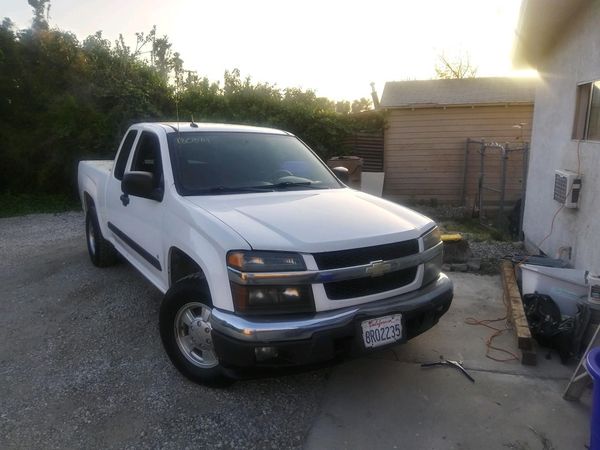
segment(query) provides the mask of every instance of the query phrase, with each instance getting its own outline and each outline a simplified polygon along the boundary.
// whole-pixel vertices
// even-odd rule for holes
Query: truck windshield
[[[299,140],[293,136],[270,134],[235,132],[186,132],[168,134],[170,153],[177,190],[182,195],[208,195],[302,189],[324,189],[341,188],[342,186],[321,161]]]

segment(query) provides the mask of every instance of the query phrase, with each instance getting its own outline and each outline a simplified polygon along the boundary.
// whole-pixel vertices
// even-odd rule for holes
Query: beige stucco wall
[[[562,209],[556,217],[553,233],[541,244],[541,249],[550,256],[556,256],[560,247],[572,247],[571,260],[575,267],[600,272],[600,142],[580,142],[571,139],[576,99],[577,83],[600,79],[600,2],[595,1],[575,18],[568,29],[559,37],[557,46],[547,55],[538,70],[541,78],[536,94],[533,131],[524,221],[524,230],[528,247],[535,248],[550,233],[552,218],[560,206],[553,198],[554,173],[555,169],[563,168],[575,171],[579,168],[583,176],[583,186],[579,210]],[[581,161],[578,165],[578,148]],[[563,256],[568,257],[565,250]]]

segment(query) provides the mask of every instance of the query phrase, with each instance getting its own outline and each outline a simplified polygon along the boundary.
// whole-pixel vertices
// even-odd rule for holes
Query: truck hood
[[[210,196],[186,197],[188,201],[215,216],[242,236],[253,249],[295,251],[311,253],[377,245],[416,238],[433,225],[432,220],[405,207],[361,192],[346,188],[329,190],[310,190]]]

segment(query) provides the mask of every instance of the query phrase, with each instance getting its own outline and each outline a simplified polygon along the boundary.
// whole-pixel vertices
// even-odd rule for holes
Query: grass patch
[[[468,234],[470,239],[477,242],[488,241],[511,241],[510,237],[497,230],[482,226],[477,218],[454,218],[452,219],[442,220],[440,224],[443,230],[449,232],[455,231],[458,232]]]
[[[4,192],[6,193],[0,193],[0,218],[18,216],[37,213],[54,213],[77,210],[81,208],[78,200],[72,196],[57,194],[16,194]]]

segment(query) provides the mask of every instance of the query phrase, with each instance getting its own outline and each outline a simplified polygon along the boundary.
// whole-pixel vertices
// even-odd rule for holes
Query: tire
[[[218,356],[212,346],[212,330],[208,321],[213,306],[208,288],[203,284],[199,275],[192,275],[182,279],[169,289],[162,302],[160,310],[159,323],[160,335],[166,352],[174,366],[186,377],[192,381],[204,385],[221,387],[231,384],[233,380],[225,376],[222,368],[218,361]]]
[[[117,252],[110,242],[107,241],[102,235],[98,220],[96,211],[94,207],[90,207],[87,211],[86,216],[86,240],[89,256],[91,261],[95,266],[103,268],[116,264],[118,257]]]

